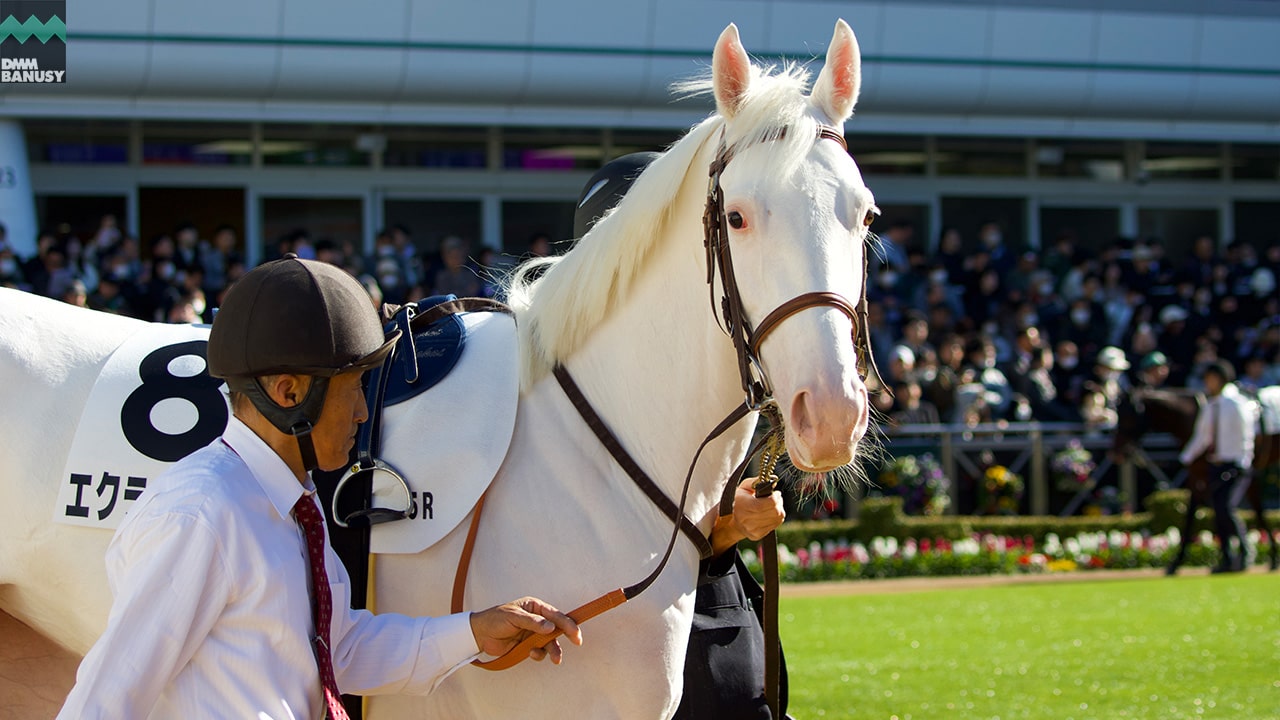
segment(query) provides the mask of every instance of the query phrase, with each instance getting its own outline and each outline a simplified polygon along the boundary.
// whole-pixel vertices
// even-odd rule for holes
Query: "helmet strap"
[[[318,468],[318,462],[310,432],[321,416],[330,378],[322,376],[312,376],[310,387],[301,402],[291,407],[284,407],[275,402],[261,386],[258,378],[242,378],[228,379],[228,384],[231,389],[245,394],[256,408],[276,429],[297,439],[305,472],[310,472]]]

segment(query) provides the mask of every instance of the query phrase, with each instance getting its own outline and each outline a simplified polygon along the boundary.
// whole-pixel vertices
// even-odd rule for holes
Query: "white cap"
[[[1159,314],[1159,320],[1162,325],[1168,325],[1177,322],[1184,321],[1189,317],[1189,313],[1183,308],[1177,305],[1168,305],[1161,310]]]
[[[1119,348],[1113,346],[1109,346],[1104,348],[1098,353],[1095,363],[1099,365],[1118,371],[1126,370],[1131,366],[1126,358],[1124,351]]]

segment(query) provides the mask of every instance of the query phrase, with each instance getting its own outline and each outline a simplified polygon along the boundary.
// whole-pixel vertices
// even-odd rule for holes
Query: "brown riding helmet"
[[[353,370],[365,370],[380,364],[393,347],[399,332],[387,339],[368,293],[348,272],[327,263],[301,259],[289,253],[284,259],[265,263],[247,273],[231,287],[215,317],[209,337],[207,356],[209,375],[231,381],[281,373],[328,377]],[[229,382],[233,390],[240,383]]]
[[[244,394],[259,412],[278,430],[297,438],[304,467],[308,472],[319,467],[310,431],[321,418],[330,377],[350,371],[364,371],[383,363],[401,334],[398,330],[386,338],[370,298],[360,283],[343,270],[325,263],[300,259],[290,253],[283,259],[263,264],[249,272],[232,286],[214,320],[207,347],[208,374],[226,379],[230,389]],[[261,376],[286,373],[312,376],[305,398],[293,406],[278,405],[255,379]]]

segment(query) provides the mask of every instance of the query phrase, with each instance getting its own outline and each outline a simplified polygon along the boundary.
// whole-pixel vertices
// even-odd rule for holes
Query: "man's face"
[[[369,416],[363,387],[361,382],[362,374],[358,372],[347,372],[331,378],[324,406],[319,419],[312,432],[312,437],[320,470],[331,471],[345,467],[354,444],[359,425],[367,420]]]
[[[1223,379],[1215,372],[1210,372],[1204,374],[1204,382],[1206,393],[1211,396],[1215,396],[1221,393],[1224,385]]]

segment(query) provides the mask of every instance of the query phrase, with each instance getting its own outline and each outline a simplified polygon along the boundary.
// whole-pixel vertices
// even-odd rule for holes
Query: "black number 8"
[[[168,364],[180,357],[189,356],[206,357],[207,340],[194,340],[155,349],[140,362],[139,373],[142,383],[125,401],[121,410],[121,426],[126,439],[139,452],[160,462],[174,462],[207,445],[221,435],[228,420],[227,407],[220,389],[223,381],[209,376],[207,368],[200,373],[189,377],[176,376],[170,373]],[[184,433],[172,435],[155,428],[151,420],[151,413],[157,404],[172,397],[190,401],[196,408],[198,417],[195,425]]]

